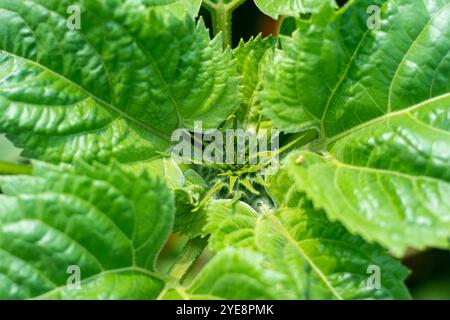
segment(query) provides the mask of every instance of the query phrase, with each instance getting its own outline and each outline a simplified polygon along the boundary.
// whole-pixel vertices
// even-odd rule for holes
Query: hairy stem
[[[203,0],[203,6],[210,11],[212,17],[213,31],[214,35],[222,34],[223,42],[223,48],[232,47],[232,15],[234,10],[247,0],[236,0],[226,3],[226,0],[217,0],[213,2],[212,0]]]
[[[29,165],[17,164],[13,163],[3,162],[0,161],[0,175],[30,175],[32,172],[32,167]]]

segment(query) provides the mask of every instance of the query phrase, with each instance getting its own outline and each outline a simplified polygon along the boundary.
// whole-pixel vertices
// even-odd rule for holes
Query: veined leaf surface
[[[302,14],[314,12],[318,9],[323,2],[327,1],[334,4],[334,0],[255,0],[255,3],[261,11],[275,19],[277,19],[280,15],[285,16],[291,16],[296,17]]]
[[[208,32],[202,21],[196,25],[191,17],[178,18],[166,7],[167,1],[86,0],[74,3],[68,0],[28,0],[22,1],[0,0],[0,129],[18,146],[25,149],[25,156],[53,162],[70,162],[76,159],[105,162],[114,157],[123,163],[144,161],[156,157],[169,146],[172,132],[178,128],[192,129],[195,121],[203,121],[203,128],[216,128],[239,106],[238,81],[230,51],[222,52],[220,37],[210,41]],[[72,30],[66,24],[68,16],[66,10],[71,5],[79,5],[81,12],[81,28]]]
[[[169,11],[182,17],[186,16],[186,12],[190,13],[192,16],[196,16],[199,12],[202,0],[144,0],[143,3],[146,7],[149,7],[155,10],[160,10],[165,12]]]
[[[298,189],[306,192],[313,201],[315,206],[325,209],[331,219],[341,221],[350,231],[360,234],[370,241],[377,241],[400,255],[409,247],[423,249],[429,246],[443,248],[448,248],[450,236],[450,208],[448,200],[450,196],[450,184],[442,180],[425,176],[416,176],[389,170],[374,169],[369,167],[349,165],[332,158],[327,159],[310,152],[301,152],[290,155],[287,167],[291,177],[297,184]]]
[[[32,298],[57,299],[155,299],[165,286],[164,279],[156,270],[155,262],[172,229],[174,217],[174,207],[173,194],[158,180],[150,179],[146,173],[138,176],[128,173],[117,167],[90,166],[79,164],[72,169],[57,167],[40,163],[34,163],[34,176],[1,177],[1,188],[5,194],[0,196],[0,299],[27,299]],[[70,268],[75,266],[80,271],[81,289],[67,287]]]
[[[273,288],[277,295],[276,299],[363,299],[368,298],[391,299],[407,299],[409,296],[403,282],[407,274],[407,270],[391,257],[380,246],[368,244],[359,237],[351,235],[339,223],[329,223],[323,212],[317,210],[294,208],[285,208],[273,213],[259,215],[250,207],[240,202],[224,201],[215,201],[209,208],[209,222],[204,231],[211,232],[211,248],[219,251],[227,247],[247,248],[263,255],[262,263],[266,269],[279,273],[279,284]],[[382,287],[378,289],[367,287],[368,269],[372,264],[380,268],[382,276]]]
[[[320,131],[321,138],[308,146],[310,150],[326,155],[327,160],[309,153],[292,155],[289,167],[301,191],[305,191],[317,207],[324,208],[331,219],[338,219],[353,232],[363,235],[368,241],[376,240],[399,254],[409,247],[422,249],[427,246],[447,248],[450,235],[448,202],[450,175],[450,4],[449,0],[431,1],[368,1],[354,1],[336,13],[333,8],[325,6],[307,22],[299,21],[299,30],[290,38],[283,38],[283,50],[276,53],[274,66],[266,73],[265,84],[261,97],[266,115],[279,127],[291,133],[313,128]],[[366,9],[371,4],[381,5],[380,29],[368,29]],[[301,166],[303,157],[309,158],[309,165]]]

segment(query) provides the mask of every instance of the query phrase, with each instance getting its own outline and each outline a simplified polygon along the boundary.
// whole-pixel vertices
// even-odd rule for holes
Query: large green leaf
[[[28,0],[24,1],[0,0],[0,131],[7,133],[9,138],[25,150],[25,156],[56,162],[70,162],[76,159],[105,162],[114,157],[123,163],[142,161],[153,158],[169,146],[172,132],[178,127],[193,129],[194,121],[203,121],[203,128],[214,128],[221,124],[239,105],[239,83],[230,51],[222,52],[220,37],[210,41],[208,31],[202,22],[195,25],[193,18],[178,19],[163,5],[166,1],[85,0],[80,3],[67,0]],[[81,30],[69,30],[66,26],[67,6],[77,4],[81,7]]]
[[[182,171],[175,161],[167,158],[159,158],[143,163],[135,163],[124,165],[121,167],[127,171],[134,173],[138,175],[145,171],[151,175],[160,178],[170,189],[174,190],[178,188],[183,188],[186,182],[186,179]]]
[[[117,166],[105,167],[98,165],[94,167],[80,164],[73,168],[62,168],[35,162],[33,176],[2,177],[0,181],[4,195],[0,195],[0,298],[16,299],[39,298],[154,299],[164,287],[163,277],[159,276],[155,267],[155,261],[172,228],[174,217],[174,206],[173,195],[159,180],[151,179],[144,173],[138,176],[125,172]],[[67,272],[70,266],[78,266],[81,273],[81,289],[70,289],[66,285],[69,276]]]
[[[349,233],[340,224],[328,222],[323,212],[308,209],[286,208],[274,213],[259,215],[244,203],[222,200],[211,203],[209,210],[208,224],[204,230],[211,233],[211,246],[216,252],[228,247],[243,248],[257,252],[265,257],[254,262],[278,274],[278,285],[272,289],[277,299],[363,299],[367,298],[390,299],[405,299],[409,297],[406,287],[402,283],[407,274],[406,269],[377,246],[368,244],[360,238]],[[381,288],[371,288],[367,286],[368,268],[375,265],[381,269]]]
[[[439,179],[425,176],[415,176],[389,170],[375,169],[363,166],[355,166],[338,161],[331,156],[327,159],[310,152],[299,152],[291,155],[288,162],[288,171],[300,190],[306,191],[316,206],[325,209],[330,218],[340,220],[349,230],[360,234],[370,241],[376,240],[400,255],[409,247],[420,249],[430,246],[448,248],[450,236],[450,183]]]
[[[292,16],[296,17],[302,14],[314,12],[318,9],[323,2],[327,1],[334,4],[334,0],[254,0],[256,4],[261,11],[275,19],[277,19],[280,15],[287,16]]]
[[[382,6],[380,30],[367,28],[367,7],[372,4],[380,4],[386,1],[356,0],[336,14],[331,6],[324,6],[321,11],[306,22],[300,22],[300,29],[291,37],[282,37],[282,50],[278,50],[272,66],[265,74],[266,81],[262,95],[266,113],[276,125],[286,131],[295,132],[311,127],[320,129],[323,138],[329,138],[381,116],[413,106],[426,100],[449,92],[450,80],[448,82],[450,34],[449,21],[450,9],[448,0],[431,1],[427,0],[419,2],[408,0],[390,1]]]
[[[325,7],[309,21],[299,23],[300,29],[290,38],[283,38],[283,51],[278,51],[275,57],[276,64],[266,73],[264,89],[261,95],[265,113],[278,126],[289,132],[296,132],[314,128],[320,132],[321,138],[308,146],[310,150],[326,155],[329,161],[309,153],[292,156],[290,164],[301,191],[307,192],[316,206],[324,208],[332,219],[338,219],[353,232],[359,233],[369,240],[376,240],[400,254],[408,247],[423,248],[427,246],[447,247],[450,234],[448,205],[450,173],[450,1],[419,1],[404,0],[375,2],[381,5],[381,29],[368,29],[366,24],[368,16],[366,10],[371,1],[351,1],[348,6],[336,13],[331,7]],[[296,159],[301,163],[301,157],[308,157],[310,163],[305,166],[295,166]]]

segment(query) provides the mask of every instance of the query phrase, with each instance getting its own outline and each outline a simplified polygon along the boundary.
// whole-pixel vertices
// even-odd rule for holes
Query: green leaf
[[[184,17],[187,12],[194,17],[197,16],[200,9],[202,0],[140,0],[142,4],[149,8],[162,13],[171,11],[170,12],[180,17]]]
[[[147,0],[127,1],[129,2],[121,0],[124,4],[125,7],[128,6],[125,10],[136,11],[134,10],[151,11],[155,13],[163,15],[169,12],[174,15],[180,18],[184,18],[187,14],[195,17],[198,15],[201,5],[202,0]],[[83,2],[89,5],[99,5],[97,4],[103,0],[82,0],[78,2]]]
[[[230,50],[222,51],[220,37],[210,41],[208,31],[201,21],[196,25],[190,16],[180,20],[167,8],[153,5],[167,2],[149,2],[112,0],[87,0],[79,3],[81,10],[81,30],[68,30],[66,9],[74,1],[38,0],[20,1],[0,0],[0,131],[5,132],[16,145],[25,149],[25,156],[53,162],[71,162],[76,159],[105,162],[115,158],[124,163],[145,161],[159,156],[169,146],[172,132],[178,128],[192,129],[195,121],[202,121],[205,129],[218,127],[239,105],[239,82]]]
[[[409,246],[420,249],[429,246],[447,248],[450,235],[448,198],[450,177],[450,119],[449,115],[450,99],[450,2],[446,0],[414,2],[409,0],[375,2],[381,6],[381,29],[367,29],[367,6],[373,2],[362,0],[352,2],[337,13],[330,7],[325,7],[309,21],[300,21],[298,31],[290,38],[282,38],[283,51],[276,52],[274,65],[265,75],[264,89],[260,97],[266,114],[274,124],[288,132],[297,132],[312,128],[320,132],[320,139],[310,144],[309,149],[325,156],[325,158],[308,153],[291,156],[290,167],[301,192],[306,192],[317,207],[324,208],[331,219],[339,219],[350,231],[360,234],[370,241],[376,240],[397,253],[403,253]],[[302,166],[302,157],[308,158],[311,163]]]
[[[178,232],[190,238],[193,238],[203,234],[202,230],[206,222],[206,213],[204,208],[199,208],[200,202],[207,192],[208,188],[206,183],[198,173],[191,169],[189,169],[184,174],[186,183],[175,190],[176,200],[176,215],[174,227],[174,232]]]
[[[255,248],[253,238],[256,221],[258,214],[254,209],[245,203],[240,201],[236,202],[229,200],[215,200],[210,203],[207,210],[208,214],[207,215],[208,222],[204,228],[204,232],[211,235],[209,242],[211,247],[215,252],[229,247]]]
[[[281,289],[278,283],[281,275],[277,272],[264,267],[264,256],[253,251],[245,249],[241,249],[227,248],[216,255],[204,268],[188,287],[183,287],[180,286],[168,291],[163,298],[167,300],[215,300],[219,299],[240,300],[271,300],[279,298]]]
[[[177,164],[172,160],[165,158],[161,158],[146,162],[141,162],[134,164],[123,165],[123,169],[138,175],[146,172],[155,177],[159,177],[175,194],[175,200],[176,210],[174,226],[172,231],[176,233],[179,232],[183,235],[189,238],[194,238],[202,234],[202,230],[206,222],[206,214],[203,208],[197,209],[202,198],[206,193],[208,186],[201,176],[193,170],[189,169],[183,172]]]
[[[382,6],[380,30],[367,29],[367,6],[374,4],[380,4],[386,1],[376,1],[362,0],[353,2],[337,13],[330,7],[324,6],[319,14],[314,15],[309,22],[304,22],[291,38],[283,37],[282,42],[283,51],[278,50],[272,67],[266,73],[266,82],[263,98],[266,113],[278,127],[290,132],[297,132],[311,127],[320,129],[323,137],[331,137],[378,117],[413,106],[426,100],[449,92],[449,83],[448,79],[450,35],[448,24],[450,12],[448,1],[442,0],[436,2],[427,0],[417,4],[410,0],[392,1]]]
[[[231,247],[256,251],[265,258],[254,262],[258,265],[264,265],[265,269],[279,274],[278,286],[273,287],[278,299],[363,299],[367,298],[388,299],[408,299],[409,295],[403,281],[407,274],[406,269],[386,254],[380,246],[368,244],[359,237],[351,235],[340,224],[328,222],[323,212],[307,209],[289,208],[259,216],[253,209],[242,203],[223,200],[214,202],[210,207],[206,230],[211,233],[210,241],[212,249],[216,250]],[[367,270],[371,266],[378,266],[381,271],[381,289],[367,287],[367,280],[370,276]]]
[[[259,116],[260,112],[259,104],[256,100],[256,93],[262,78],[262,73],[265,67],[264,62],[265,56],[268,51],[275,48],[275,40],[271,37],[263,38],[260,34],[256,38],[252,38],[245,42],[241,40],[238,47],[232,51],[236,60],[238,73],[242,76],[241,82],[243,99],[241,108],[238,110],[237,115],[238,119],[243,123]]]
[[[182,188],[185,186],[186,180],[185,176],[179,166],[173,160],[166,158],[159,158],[149,161],[145,162],[133,163],[121,166],[123,169],[138,175],[142,174],[142,172],[148,172],[151,176],[158,177],[171,189],[174,190],[178,188]]]
[[[41,163],[34,163],[34,176],[1,177],[0,181],[4,195],[0,195],[0,299],[27,299],[32,298],[55,299],[155,299],[164,287],[164,279],[155,268],[155,262],[172,229],[174,217],[174,206],[173,195],[159,180],[149,178],[146,172],[137,177],[115,166],[88,166],[80,163],[73,168],[53,166]],[[81,289],[71,289],[66,284],[70,275],[67,270],[71,266],[77,266],[81,273]]]
[[[401,254],[409,247],[420,249],[430,246],[444,248],[448,248],[450,236],[450,207],[448,203],[450,196],[450,184],[442,180],[425,176],[415,176],[401,173],[396,171],[384,170],[352,165],[341,162],[331,157],[327,159],[310,152],[301,152],[290,155],[287,167],[291,177],[295,180],[299,189],[306,192],[316,207],[324,208],[331,219],[341,221],[350,231],[360,234],[370,241],[374,240],[391,249],[396,253]]]
[[[176,210],[174,226],[172,231],[176,233],[179,232],[183,235],[189,238],[194,238],[202,234],[202,230],[206,222],[206,214],[203,208],[197,209],[202,198],[206,193],[208,186],[201,176],[195,170],[187,169],[184,173],[174,161],[166,158],[160,158],[147,162],[142,162],[124,165],[123,168],[128,171],[138,175],[146,172],[155,177],[159,177],[175,194],[175,200]]]
[[[317,11],[320,6],[324,1],[324,0],[260,0],[254,0],[259,9],[264,13],[277,20],[280,15],[287,16],[292,16],[296,17],[302,14],[309,13]],[[330,3],[334,4],[334,0],[325,0],[325,2],[327,1]]]
[[[304,198],[304,194],[298,191],[296,184],[292,180],[287,170],[281,169],[271,175],[266,175],[266,190],[268,194],[278,208],[291,207],[299,207],[303,202]]]

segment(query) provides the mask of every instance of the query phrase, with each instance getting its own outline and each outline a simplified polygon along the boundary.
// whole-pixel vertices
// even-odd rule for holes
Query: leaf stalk
[[[203,0],[203,6],[211,13],[213,28],[214,37],[215,36],[221,33],[222,35],[222,44],[224,49],[232,46],[232,19],[233,11],[247,0],[236,0],[226,3],[225,4],[225,0],[217,0],[217,2],[213,2],[212,0]]]
[[[32,173],[32,169],[31,165],[18,164],[5,162],[0,161],[0,175],[31,175]]]

